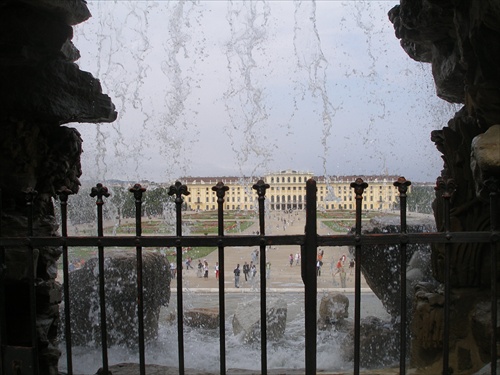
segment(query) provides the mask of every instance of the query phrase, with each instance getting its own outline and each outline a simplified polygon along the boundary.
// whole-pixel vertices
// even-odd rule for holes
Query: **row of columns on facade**
[[[436,182],[435,190],[441,192],[441,196],[445,199],[449,199],[457,188],[456,182],[452,179],[446,179],[439,177]],[[169,187],[168,195],[175,196],[175,202],[180,203],[184,202],[182,196],[186,196],[190,195],[187,186],[179,181]],[[91,188],[90,197],[96,197],[96,204],[100,205],[104,204],[104,199],[110,196],[108,188],[101,183],[97,183],[96,186]],[[358,178],[349,185],[354,191],[355,195],[355,199],[363,199],[363,193],[369,185],[362,178]],[[403,177],[399,177],[393,184],[398,190],[400,197],[405,197],[409,186],[411,185],[411,181],[407,180]],[[222,182],[218,182],[212,189],[216,194],[219,203],[224,202],[225,194],[230,188]],[[252,187],[256,192],[259,198],[265,199],[266,190],[271,186],[262,180],[258,180]],[[489,189],[490,193],[494,195],[498,194],[499,186],[499,180],[492,177],[484,182],[485,186]],[[143,193],[148,189],[137,183],[132,186],[129,190],[134,196],[136,201],[141,201]],[[71,190],[64,186],[56,192],[62,204],[65,204],[68,200],[68,196],[74,194]],[[32,187],[24,190],[26,202],[28,206],[32,205],[38,193]]]

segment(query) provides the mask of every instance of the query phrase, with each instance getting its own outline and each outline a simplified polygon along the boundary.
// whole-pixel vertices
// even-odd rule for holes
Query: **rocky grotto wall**
[[[58,190],[65,185],[75,193],[79,190],[80,158],[82,142],[78,131],[61,125],[71,122],[84,122],[89,123],[114,121],[117,115],[110,98],[102,93],[99,82],[88,73],[80,70],[74,62],[79,59],[79,52],[72,43],[72,26],[84,21],[91,16],[84,0],[1,0],[0,5],[0,80],[2,84],[0,92],[0,179],[2,214],[1,219],[2,236],[16,236],[27,232],[27,224],[25,190],[37,191],[34,202],[34,235],[55,236],[57,228],[52,200]],[[56,262],[60,255],[60,248],[37,248],[35,252],[36,306],[38,361],[40,374],[57,374],[57,364],[59,353],[54,344],[57,332],[59,304],[61,297],[60,285],[55,281],[57,271]],[[5,281],[7,329],[2,334],[9,346],[31,346],[28,268],[26,249],[7,249]]]
[[[116,113],[110,98],[102,93],[99,82],[88,73],[81,71],[75,63],[80,54],[71,42],[73,26],[89,18],[90,14],[84,0],[0,0],[0,125],[3,133],[0,139],[0,180],[2,213],[1,220],[2,236],[25,233],[27,227],[25,191],[31,189],[38,191],[34,203],[36,235],[55,236],[57,228],[51,199],[61,187],[66,186],[76,193],[79,187],[81,142],[78,132],[62,125],[71,122],[110,122],[115,120]],[[441,175],[444,182],[454,178],[456,190],[452,198],[452,230],[488,230],[490,225],[486,182],[491,176],[500,178],[500,3],[496,0],[403,0],[388,13],[402,47],[414,60],[431,64],[438,96],[449,102],[464,105],[442,130],[433,132],[432,139],[443,156],[444,166]],[[472,245],[460,244],[453,249],[451,274],[453,288],[451,362],[455,374],[470,373],[489,361],[489,352],[486,346],[490,335],[487,326],[489,312],[487,300],[490,266],[488,245]],[[60,288],[55,279],[59,248],[38,248],[35,260],[39,361],[40,373],[57,374],[58,352],[53,344],[57,330]],[[412,357],[412,365],[421,367],[432,366],[439,362],[442,345],[440,330],[442,323],[442,291],[421,286],[417,291],[414,303]],[[24,249],[7,249],[7,271],[4,275],[6,298],[7,331],[2,333],[9,345],[31,345],[31,332],[21,329],[29,326],[29,315],[26,254]],[[433,247],[431,260],[433,275],[437,281],[443,282],[443,248]],[[442,195],[438,190],[435,203],[436,224],[441,225]]]
[[[496,0],[468,0],[464,1],[446,0],[401,0],[399,5],[390,10],[389,16],[402,47],[413,60],[431,64],[437,95],[448,102],[464,105],[442,130],[432,132],[431,138],[441,153],[444,164],[434,206],[437,228],[442,229],[442,194],[449,180],[453,179],[456,188],[451,199],[451,231],[481,231],[490,229],[488,197],[491,189],[495,189],[492,178],[500,179],[500,95],[500,3]],[[451,280],[452,287],[450,364],[455,374],[471,373],[490,361],[489,342],[492,333],[488,325],[490,312],[488,306],[491,266],[489,244],[457,244],[452,248],[451,269]],[[412,366],[424,367],[436,365],[441,360],[443,301],[442,290],[423,286],[418,287],[414,303],[412,355]],[[433,246],[431,258],[433,275],[438,282],[444,282],[444,247]]]

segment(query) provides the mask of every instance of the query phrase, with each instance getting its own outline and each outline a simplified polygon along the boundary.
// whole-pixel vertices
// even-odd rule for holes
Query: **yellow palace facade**
[[[321,210],[355,210],[355,203],[354,192],[350,185],[358,176],[331,176],[327,178],[323,176],[316,176],[312,173],[292,170],[285,170],[274,173],[268,173],[262,179],[271,186],[266,192],[266,208],[270,210],[304,210],[306,205],[306,180],[313,178],[317,183],[317,208]],[[187,177],[180,180],[187,186],[190,195],[184,198],[188,210],[201,211],[217,210],[217,200],[216,193],[211,189],[219,182],[223,182],[229,189],[224,196],[224,210],[254,210],[257,206],[257,192],[251,188],[256,181],[235,177]],[[363,210],[392,210],[397,202],[398,190],[393,184],[399,176],[360,176],[369,185],[364,193]]]

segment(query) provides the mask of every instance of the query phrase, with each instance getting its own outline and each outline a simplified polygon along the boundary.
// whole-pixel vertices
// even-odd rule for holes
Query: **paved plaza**
[[[300,290],[304,286],[301,277],[301,267],[295,261],[295,255],[300,252],[300,246],[288,245],[267,247],[265,260],[271,262],[270,273],[266,286],[271,290],[275,288],[294,290]],[[345,246],[339,247],[322,247],[318,249],[324,251],[321,274],[318,278],[318,290],[336,289],[340,291],[351,292],[354,288],[354,269],[349,267],[349,260],[355,256],[349,254],[349,249]],[[252,252],[260,247],[229,247],[224,249],[225,279],[225,292],[248,292],[259,288],[258,283],[260,276],[260,268],[257,264],[257,274],[254,280],[246,281],[242,271],[240,277],[240,288],[236,290],[234,280],[234,270],[239,263],[241,271],[245,261],[249,264],[252,260]],[[303,234],[305,223],[305,211],[295,211],[291,213],[273,213],[266,217],[266,235],[282,235]],[[218,291],[218,282],[215,276],[215,265],[218,260],[218,251],[215,250],[200,261],[207,261],[209,266],[208,278],[198,277],[197,269],[198,259],[193,259],[192,264],[195,269],[183,270],[183,288],[196,289],[202,288],[205,292]],[[336,263],[344,254],[346,258],[345,266],[346,272],[346,288],[341,288],[340,276],[336,271]],[[254,234],[258,232],[258,220],[255,220],[254,224],[245,230],[242,234]],[[325,226],[318,221],[318,233],[321,235],[334,234]],[[361,286],[365,292],[368,287],[363,277],[361,277]],[[289,261],[290,253],[294,258],[292,267]],[[169,261],[174,262],[174,258],[170,257]],[[175,291],[175,281],[172,286]],[[263,258],[259,255],[259,262]]]

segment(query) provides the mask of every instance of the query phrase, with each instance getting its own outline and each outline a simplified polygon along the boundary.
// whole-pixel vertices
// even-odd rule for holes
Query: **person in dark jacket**
[[[239,288],[240,271],[240,266],[238,263],[237,266],[234,270],[235,280],[235,287],[238,288]]]
[[[248,281],[248,276],[250,271],[250,267],[248,263],[246,261],[243,266],[243,272],[245,277],[245,281]]]

